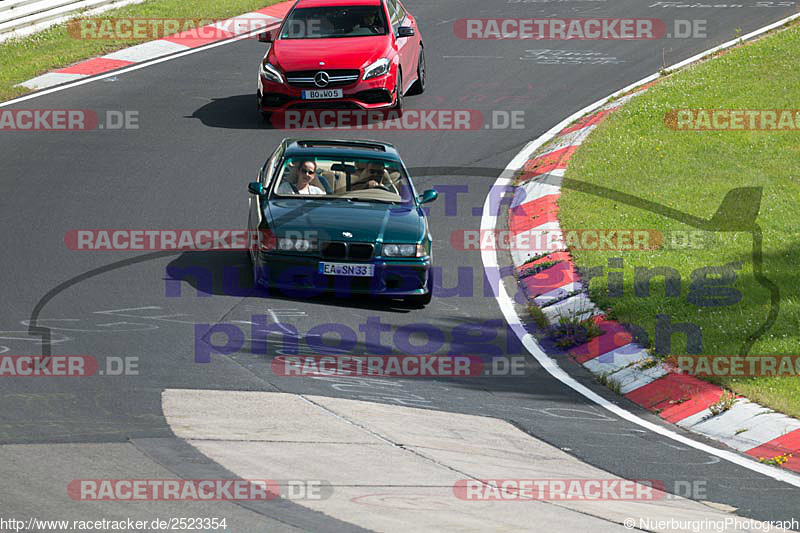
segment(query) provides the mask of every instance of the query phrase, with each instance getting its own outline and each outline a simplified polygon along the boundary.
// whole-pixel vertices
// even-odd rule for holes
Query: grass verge
[[[0,101],[5,101],[32,91],[16,85],[48,71],[65,67],[85,59],[109,53],[116,50],[144,42],[140,40],[94,40],[76,39],[70,36],[65,22],[33,35],[0,43]],[[150,0],[145,2],[111,10],[92,17],[115,18],[133,17],[140,18],[161,18],[222,19],[238,15],[275,4],[282,0],[196,0],[189,2],[182,0]]]
[[[749,340],[767,320],[770,309],[770,293],[754,274],[759,259],[763,261],[763,274],[781,290],[778,318],[753,344],[748,355],[800,354],[800,285],[797,281],[797,266],[800,262],[800,131],[678,131],[667,128],[664,115],[673,109],[797,109],[800,98],[800,73],[795,64],[800,51],[800,26],[794,24],[778,32],[671,75],[612,114],[584,143],[570,161],[559,205],[562,228],[655,229],[661,231],[666,245],[655,251],[571,251],[578,268],[604,267],[603,274],[590,280],[590,295],[600,308],[611,308],[618,319],[645,332],[648,346],[660,345],[662,354],[687,354],[687,334],[669,334],[665,324],[688,323],[699,328],[704,355],[740,355]],[[711,219],[729,191],[741,187],[761,187],[762,197],[756,221],[763,233],[762,255],[754,254],[755,233],[738,231],[697,233],[693,245],[685,246],[687,232],[698,231],[690,217]],[[780,411],[800,418],[800,377],[724,377],[711,379],[728,389]],[[590,194],[586,185],[599,185],[684,213],[673,219],[642,203],[627,204],[620,196]],[[742,199],[728,215],[744,217],[749,207]],[[615,276],[609,292],[609,272],[623,273],[622,293]],[[647,269],[667,267],[648,281]],[[610,258],[623,258],[624,267],[609,265]],[[672,276],[671,284],[666,282],[665,271]],[[662,328],[656,332],[659,314]]]

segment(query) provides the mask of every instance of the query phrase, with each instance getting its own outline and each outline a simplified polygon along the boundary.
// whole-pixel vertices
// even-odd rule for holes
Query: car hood
[[[388,56],[389,41],[387,36],[366,36],[362,37],[323,39],[279,39],[274,43],[268,55],[272,63],[284,71],[328,69],[362,69],[380,58]],[[324,61],[325,65],[320,65],[320,61]]]
[[[315,231],[317,239],[324,240],[359,242],[377,242],[415,243],[422,241],[426,229],[423,215],[419,209],[374,203],[358,202],[286,199],[272,199],[268,204],[266,215],[271,229],[280,237],[285,235],[287,231],[302,232]],[[344,237],[342,232],[349,232],[353,237]]]

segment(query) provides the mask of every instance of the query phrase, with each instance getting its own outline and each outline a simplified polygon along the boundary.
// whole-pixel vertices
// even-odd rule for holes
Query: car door
[[[413,37],[409,38],[405,37],[401,38],[397,38],[397,31],[400,26],[404,25],[407,17],[406,12],[400,4],[398,0],[387,0],[387,7],[389,12],[391,29],[393,33],[398,51],[399,60],[403,73],[403,91],[407,88],[410,80],[416,76],[416,64],[412,63],[415,59]]]
[[[416,20],[411,13],[407,11],[399,0],[397,0],[398,12],[402,18],[400,25],[414,28],[415,35],[412,37],[401,39],[406,41],[405,53],[408,57],[408,64],[403,69],[407,73],[406,80],[410,80],[416,78],[418,61],[421,42],[421,37]]]
[[[249,236],[253,230],[258,230],[263,219],[262,203],[262,199],[253,194],[249,194],[249,201],[248,230],[248,249],[252,251]],[[274,151],[272,155],[259,173],[258,179],[265,191],[271,186],[271,179],[275,173],[276,166],[280,161],[283,154],[283,144],[279,148]]]

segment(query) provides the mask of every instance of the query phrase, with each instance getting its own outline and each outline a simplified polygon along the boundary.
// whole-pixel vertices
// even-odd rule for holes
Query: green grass
[[[712,416],[717,416],[731,409],[735,404],[737,400],[736,395],[728,391],[723,391],[722,397],[716,402],[709,406],[709,410]]]
[[[541,263],[533,264],[531,263],[536,259],[530,260],[523,264],[520,268],[520,272],[519,277],[521,278],[529,276],[534,275],[553,266],[560,263],[562,261],[545,261]]]
[[[537,326],[541,329],[546,329],[549,325],[549,321],[544,313],[536,304],[530,303],[528,306],[528,310]]]
[[[0,46],[0,101],[8,100],[31,91],[15,85],[54,69],[65,67],[85,59],[144,42],[140,40],[89,40],[72,38],[68,33],[66,22],[28,37],[3,42]],[[211,19],[220,19],[238,15],[277,3],[281,0],[196,0],[189,2],[182,0],[150,0],[145,2],[108,11],[90,18],[133,17]]]
[[[583,344],[602,334],[601,330],[591,318],[582,320],[573,317],[563,316],[559,318],[558,323],[550,327],[549,335],[554,341],[557,346],[564,349]]]
[[[800,131],[673,131],[663,123],[666,112],[677,109],[798,109],[800,100],[800,72],[795,61],[800,54],[800,27],[796,25],[687,69],[676,72],[611,115],[582,146],[570,162],[559,204],[563,228],[602,228],[657,229],[666,235],[675,230],[694,230],[686,217],[670,218],[640,205],[631,205],[618,198],[586,193],[586,187],[569,180],[607,187],[706,220],[712,217],[728,191],[737,187],[763,187],[763,196],[756,221],[763,231],[763,274],[780,288],[780,310],[774,325],[749,349],[749,354],[800,354],[800,283],[798,279],[800,252]],[[690,322],[702,328],[702,353],[718,355],[740,354],[748,338],[766,322],[770,308],[770,293],[754,276],[753,234],[749,232],[716,232],[713,239],[694,249],[667,247],[652,251],[572,251],[579,268],[605,267],[604,275],[591,280],[590,294],[600,308],[611,308],[618,320],[644,328],[653,347],[657,314],[669,314],[673,323]],[[800,378],[713,378],[724,387],[778,410],[800,418]],[[699,268],[720,266],[734,261],[743,263],[731,287],[741,292],[742,300],[732,305],[702,307],[689,302],[691,273]],[[666,297],[664,277],[653,277],[649,298],[634,296],[634,267],[672,267],[680,273],[680,296]],[[623,258],[624,272],[624,291],[621,297],[608,294],[608,258]],[[686,354],[685,335],[674,334],[669,354]]]
[[[607,373],[603,373],[598,375],[597,374],[596,379],[600,384],[605,386],[612,390],[616,395],[621,395],[621,384],[613,378]]]

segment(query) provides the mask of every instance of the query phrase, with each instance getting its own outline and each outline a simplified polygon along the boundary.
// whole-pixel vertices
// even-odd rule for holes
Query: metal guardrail
[[[0,0],[0,40],[37,31],[57,23],[62,22],[83,11],[96,11],[143,1],[144,0]]]

